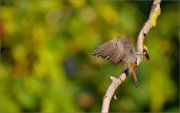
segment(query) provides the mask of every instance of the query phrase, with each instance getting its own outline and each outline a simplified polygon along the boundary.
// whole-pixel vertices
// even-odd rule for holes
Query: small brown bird
[[[92,55],[96,56],[97,54],[97,56],[102,58],[105,59],[109,60],[111,63],[116,65],[120,63],[123,65],[124,69],[127,69],[127,67],[130,71],[131,72],[132,70],[133,74],[136,88],[138,85],[138,80],[136,74],[136,54],[134,49],[132,43],[131,43],[124,38],[122,37],[118,37],[99,46],[92,51]]]

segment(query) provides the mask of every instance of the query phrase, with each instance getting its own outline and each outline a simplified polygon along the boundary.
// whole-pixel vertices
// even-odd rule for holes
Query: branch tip
[[[117,77],[110,76],[110,78],[113,82],[113,78],[114,79]]]

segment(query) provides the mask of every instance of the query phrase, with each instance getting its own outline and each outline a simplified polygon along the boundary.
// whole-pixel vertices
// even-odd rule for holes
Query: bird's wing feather
[[[117,38],[115,39],[114,39],[99,46],[97,48],[92,51],[92,55],[96,56],[97,54],[97,56],[108,60],[113,64],[117,64],[121,62],[119,61],[123,58],[124,54],[124,50],[123,41],[125,41],[125,39],[123,38]]]

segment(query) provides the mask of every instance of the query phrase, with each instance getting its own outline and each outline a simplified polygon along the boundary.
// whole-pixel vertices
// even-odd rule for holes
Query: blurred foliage
[[[122,70],[122,66],[112,66],[109,62],[90,55],[91,50],[99,44],[112,39],[118,36],[125,36],[135,44],[139,32],[144,23],[148,18],[152,1],[136,1],[114,0],[38,0],[0,0],[0,37],[1,45],[0,76],[0,112],[30,112],[34,111],[41,112],[87,112],[100,111],[103,96],[107,88],[110,83],[109,76],[117,76]],[[170,111],[168,112],[179,111],[179,16],[178,1],[171,2],[163,1],[161,5],[161,14],[157,21],[156,27],[151,30],[147,36],[145,42],[149,49],[151,58],[149,62],[145,60],[137,69],[137,73],[139,80],[139,87],[135,88],[132,75],[118,88],[116,94],[118,99],[111,102],[110,111],[115,112],[148,111],[155,112]]]

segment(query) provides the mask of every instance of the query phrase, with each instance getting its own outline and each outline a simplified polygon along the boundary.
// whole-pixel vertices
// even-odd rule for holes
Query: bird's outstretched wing
[[[123,58],[124,54],[124,47],[123,43],[126,41],[123,37],[119,37],[117,38],[116,38],[99,46],[92,51],[92,55],[96,56],[109,60],[112,64],[116,64],[120,63],[122,58]]]

